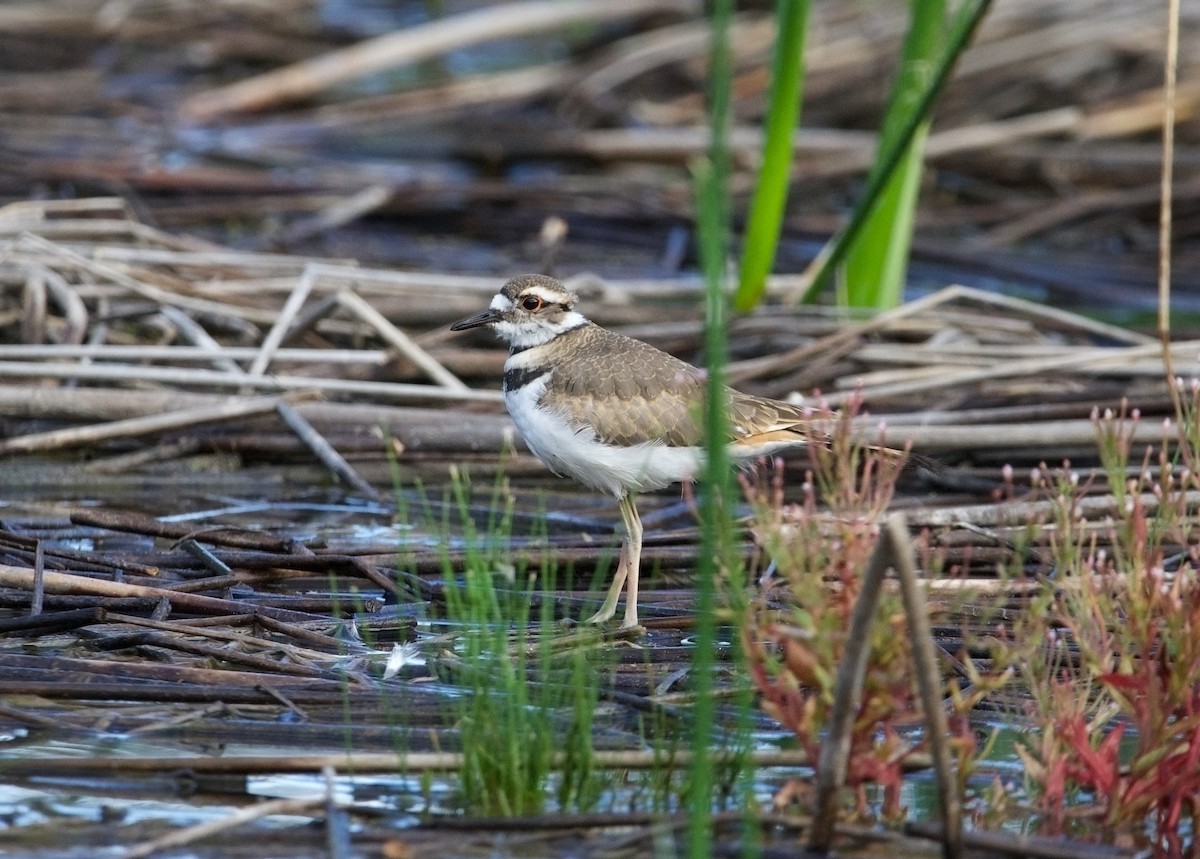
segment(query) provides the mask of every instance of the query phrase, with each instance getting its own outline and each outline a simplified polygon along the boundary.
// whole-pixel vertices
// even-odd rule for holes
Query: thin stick
[[[950,286],[931,294],[883,312],[864,322],[845,326],[840,326],[831,333],[810,343],[756,363],[754,369],[759,373],[779,367],[792,368],[817,355],[824,356],[834,353],[841,353],[850,350],[857,341],[873,332],[886,329],[891,323],[931,310],[958,297],[957,287]],[[731,375],[730,380],[734,383],[750,379],[750,374]]]
[[[238,810],[226,817],[190,826],[133,846],[118,855],[123,859],[143,859],[167,850],[185,845],[241,825],[273,815],[309,815],[321,809],[326,802],[326,796],[269,800]]]
[[[266,650],[275,648],[297,662],[329,662],[341,658],[340,653],[317,650],[292,644],[287,644],[240,632],[236,632],[226,629],[215,629],[191,623],[158,621],[131,615],[127,615],[109,611],[104,619],[106,623],[128,625],[181,636],[208,638],[227,643],[235,643],[242,647],[254,647]],[[333,643],[337,644],[336,640],[330,639]]]
[[[929,390],[943,390],[952,386],[969,384],[1007,378],[1032,376],[1039,373],[1067,371],[1090,372],[1099,365],[1128,362],[1144,357],[1156,355],[1165,350],[1160,343],[1120,348],[1107,348],[1101,347],[1079,350],[1074,355],[998,362],[992,366],[981,368],[971,368],[941,375],[934,378],[915,379],[907,382],[879,385],[859,391],[849,391],[829,395],[824,399],[833,406],[859,394],[868,401],[873,397],[892,397],[908,395]]]
[[[340,479],[371,500],[378,501],[382,498],[375,488],[357,472],[343,456],[293,407],[285,401],[279,400],[276,405],[276,411],[287,426],[298,436],[320,461],[328,467]]]
[[[285,243],[297,243],[321,233],[344,225],[360,218],[386,204],[393,195],[392,187],[385,185],[372,185],[360,191],[340,199],[311,216],[294,223],[284,230],[280,238]]]
[[[346,259],[304,256],[256,251],[235,250],[224,246],[214,246],[206,250],[107,245],[96,249],[97,259],[134,265],[163,265],[175,268],[200,268],[206,270],[225,268],[264,270],[287,278],[288,290],[294,279],[308,266],[339,269],[351,272],[358,270],[354,262]]]
[[[990,527],[1010,525],[1019,526],[1033,522],[1045,522],[1051,519],[1060,502],[1052,500],[1039,501],[979,504],[929,510],[925,512],[908,511],[914,525],[935,528],[967,523],[979,526]],[[1073,514],[1082,519],[1094,520],[1123,514],[1122,506],[1112,494],[1081,497],[1074,507]],[[1143,506],[1148,515],[1154,515],[1162,503],[1162,498],[1152,493],[1142,493],[1136,502]],[[1200,491],[1192,490],[1182,494],[1182,500],[1189,510],[1195,510],[1200,504]]]
[[[808,841],[808,849],[821,854],[828,853],[832,845],[837,817],[836,795],[845,782],[850,748],[850,732],[861,701],[861,695],[870,648],[870,631],[874,623],[886,573],[891,563],[893,548],[889,540],[880,538],[864,573],[860,592],[855,605],[843,655],[838,671],[827,736],[822,744],[817,767],[813,822]]]
[[[43,608],[45,591],[44,586],[44,576],[45,572],[44,559],[44,542],[40,539],[35,542],[33,587],[33,594],[31,598],[30,616],[36,616],[42,614]]]
[[[105,246],[95,250],[99,258],[131,265],[197,268],[208,271],[218,267],[279,273],[279,277],[269,282],[280,287],[271,291],[291,291],[295,279],[307,267],[318,268],[321,282],[331,285],[330,291],[352,283],[370,283],[385,291],[389,287],[401,294],[410,294],[414,289],[431,293],[452,291],[484,296],[495,293],[497,278],[492,277],[426,272],[412,272],[362,268],[350,262],[324,258],[315,263],[299,256],[221,249],[217,251],[194,252],[135,247]],[[205,286],[209,289],[244,293],[248,286],[242,281],[223,281]]]
[[[984,252],[1012,246],[1038,233],[1047,232],[1072,220],[1081,220],[1091,214],[1143,208],[1161,200],[1161,189],[1147,185],[1137,185],[1132,187],[1098,192],[1083,192],[1040,207],[1012,220],[1006,220],[999,225],[988,230],[970,245],[975,250]],[[1173,196],[1188,198],[1200,195],[1200,182],[1194,180],[1182,183],[1173,190]]]
[[[294,611],[153,587],[121,583],[65,573],[47,571],[42,574],[45,592],[55,594],[83,594],[103,597],[165,599],[174,607],[192,611],[221,614],[262,614],[272,616],[280,620],[296,622],[316,619],[311,615]],[[0,564],[0,586],[31,590],[35,580],[35,570]]]
[[[524,449],[515,435],[510,418],[499,413],[476,413],[460,410],[454,411],[455,433],[446,434],[447,413],[445,409],[361,402],[306,401],[297,404],[298,410],[324,433],[367,426],[378,427],[408,448],[436,451],[499,451],[506,446]],[[134,418],[183,407],[197,408],[216,405],[226,401],[225,396],[174,390],[135,390],[90,388],[68,389],[0,384],[0,412],[11,420],[22,418],[42,421],[95,422]],[[475,401],[499,403],[499,392],[481,391]],[[438,391],[443,389],[421,384],[422,389]]]
[[[348,101],[319,106],[310,111],[298,111],[288,113],[300,123],[312,123],[312,127],[340,129],[345,133],[352,129],[361,134],[371,134],[371,129],[388,126],[398,116],[403,116],[406,122],[412,122],[424,115],[432,115],[446,121],[448,113],[463,115],[474,105],[485,105],[492,110],[505,103],[522,102],[548,93],[556,94],[569,82],[576,67],[570,60],[564,60],[517,68],[508,72],[491,70],[475,74],[464,74],[423,87],[354,98]]]
[[[349,818],[341,803],[338,802],[336,787],[337,775],[334,767],[328,766],[322,769],[325,786],[324,799],[326,842],[330,859],[353,859],[361,854],[353,848]]]
[[[222,372],[206,370],[114,364],[82,365],[78,364],[11,362],[0,361],[0,378],[71,378],[120,382],[149,381],[177,385],[190,385],[225,388],[250,388],[282,391],[299,390],[327,391],[367,396],[396,401],[431,400],[452,401],[502,402],[502,395],[499,390],[452,389],[438,385],[335,379],[312,376],[271,375],[256,378],[237,376]]]
[[[291,323],[312,290],[317,278],[316,266],[306,266],[271,328],[261,345],[259,354],[251,365],[248,374],[253,377],[261,377],[270,363],[276,350],[281,344]]]
[[[1084,446],[1095,449],[1096,426],[1087,419],[1034,421],[1019,423],[979,423],[968,425],[939,425],[921,426],[892,421],[888,418],[885,436],[890,441],[911,441],[918,450],[992,450],[1001,438],[1008,450],[1070,446]],[[1144,419],[1131,428],[1132,441],[1138,445],[1162,443],[1163,438],[1162,425]],[[856,436],[867,442],[873,443],[881,441],[878,422],[865,421],[855,425]]]
[[[1063,838],[997,831],[969,831],[963,834],[963,844],[982,855],[1020,857],[1024,859],[1133,859],[1140,854],[1130,847],[1125,848],[1107,844],[1072,841]],[[909,820],[904,826],[904,834],[942,840],[943,834],[936,823]]]
[[[282,400],[278,397],[263,397],[244,400],[236,400],[211,407],[205,407],[75,428],[36,433],[0,441],[0,456],[21,453],[41,452],[90,444],[120,438],[130,438],[207,423],[220,422],[272,412]]]
[[[180,111],[188,120],[208,120],[223,114],[264,110],[280,103],[308,98],[329,88],[368,75],[416,62],[476,43],[549,30],[584,21],[601,21],[668,12],[691,13],[694,5],[683,0],[528,0],[485,8],[400,30],[186,99]]]
[[[934,764],[943,829],[943,859],[959,859],[963,854],[961,803],[948,744],[948,727],[945,713],[942,708],[942,685],[925,602],[920,586],[907,524],[903,513],[895,512],[887,517],[883,537],[890,542],[891,558],[899,580],[901,593],[908,624],[917,685],[925,713],[926,737]]]
[[[1179,21],[1180,7],[1179,0],[1168,0],[1168,23],[1163,95],[1162,161],[1160,183],[1159,250],[1158,285],[1158,332],[1161,343],[1163,366],[1177,421],[1182,422],[1184,413],[1181,395],[1175,383],[1170,343],[1171,255],[1171,244],[1175,103],[1177,80]]]
[[[0,344],[0,359],[44,360],[48,359],[63,360],[94,358],[132,362],[163,360],[178,362],[205,362],[223,358],[233,361],[252,361],[262,350],[258,347],[226,347],[219,344],[190,346],[106,344],[102,346],[78,344]],[[369,349],[280,348],[274,352],[274,361],[293,363],[356,364],[383,365],[391,355],[384,349]],[[190,317],[175,308],[164,307],[162,311],[175,324],[184,318],[196,324]]]
[[[140,281],[117,268],[88,258],[62,245],[54,243],[32,233],[23,233],[18,242],[18,246],[32,246],[56,259],[65,260],[80,269],[88,272],[102,280],[110,282],[157,304],[173,305],[219,316],[258,319],[267,318],[267,312],[178,294]],[[272,311],[269,318],[275,318]]]
[[[180,333],[188,341],[211,355],[212,364],[220,370],[236,375],[245,375],[245,370],[233,360],[223,354],[223,347],[197,322],[177,307],[163,306],[160,312]],[[94,357],[101,357],[103,350],[94,350]]]
[[[45,288],[64,314],[66,324],[66,328],[61,339],[62,343],[77,344],[82,342],[87,332],[89,318],[85,304],[76,292],[59,273],[51,269],[45,269],[44,276]]]
[[[0,619],[0,635],[6,635],[17,632],[35,632],[39,634],[70,631],[96,623],[104,623],[107,617],[107,611],[102,605],[88,608],[70,609],[47,612],[35,613],[22,617],[18,616]]]
[[[48,269],[40,265],[34,266],[25,280],[21,293],[21,323],[20,330],[21,338],[24,342],[37,344],[42,342],[45,331],[46,313],[46,274]]]
[[[338,303],[371,326],[392,345],[434,381],[443,387],[456,391],[468,390],[468,386],[447,370],[408,336],[357,294],[347,289],[338,293]]]
[[[113,196],[111,197],[93,197],[65,200],[23,200],[10,203],[0,207],[0,222],[23,217],[32,217],[40,222],[57,213],[70,213],[74,214],[106,212],[121,215],[120,223],[136,223],[134,213],[124,198]]]
[[[140,513],[90,507],[80,507],[70,511],[69,518],[73,524],[179,541],[189,539],[217,546],[261,552],[280,553],[280,561],[311,557],[306,548],[292,539],[263,532],[258,530],[216,526],[199,527],[189,522],[176,521],[176,517],[156,517]]]
[[[1013,311],[1029,318],[1045,320],[1056,324],[1067,325],[1074,329],[1087,332],[1118,342],[1141,344],[1153,342],[1153,338],[1135,331],[1089,318],[1081,314],[1015,296],[988,292],[982,289],[963,285],[954,285],[948,288],[955,299],[963,299]]]
[[[44,757],[36,758],[0,757],[0,773],[7,775],[35,774],[48,776],[78,774],[175,772],[184,769],[203,774],[239,773],[314,773],[330,766],[361,774],[376,773],[454,772],[463,769],[464,755],[454,752],[430,752],[426,753],[381,753],[306,755],[203,757],[184,756],[115,758]],[[595,754],[595,766],[603,768],[649,770],[686,766],[695,755],[688,749],[668,750],[598,750]],[[703,752],[718,762],[749,761],[760,767],[798,767],[810,765],[808,757],[802,750],[737,750],[714,748]],[[551,768],[560,769],[568,762],[568,755],[561,751],[548,761]]]

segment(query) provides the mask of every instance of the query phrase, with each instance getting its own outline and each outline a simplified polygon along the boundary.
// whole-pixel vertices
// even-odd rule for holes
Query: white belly
[[[629,447],[613,447],[599,442],[589,427],[571,427],[562,415],[542,408],[537,404],[547,384],[545,376],[505,394],[506,406],[520,434],[536,457],[557,474],[570,477],[590,487],[616,496],[661,488],[674,482],[693,479],[704,463],[703,452],[699,447],[673,448],[659,442],[648,442]]]

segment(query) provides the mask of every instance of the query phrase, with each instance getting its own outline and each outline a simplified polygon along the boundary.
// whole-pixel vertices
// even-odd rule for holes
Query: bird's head
[[[494,297],[486,311],[451,324],[451,330],[458,331],[487,325],[513,348],[523,349],[547,343],[563,332],[586,323],[586,319],[573,309],[577,299],[561,282],[548,276],[531,274],[518,276],[508,281]]]

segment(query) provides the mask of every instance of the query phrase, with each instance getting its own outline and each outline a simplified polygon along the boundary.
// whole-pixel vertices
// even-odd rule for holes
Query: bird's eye
[[[532,312],[538,310],[543,304],[542,299],[536,296],[530,295],[523,298],[520,305],[526,310]]]

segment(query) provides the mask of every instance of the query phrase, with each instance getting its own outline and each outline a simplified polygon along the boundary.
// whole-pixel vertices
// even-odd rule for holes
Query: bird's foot
[[[616,605],[615,601],[610,606],[606,600],[599,610],[589,617],[581,621],[581,623],[588,624],[602,624],[607,622],[612,619],[616,612]]]

